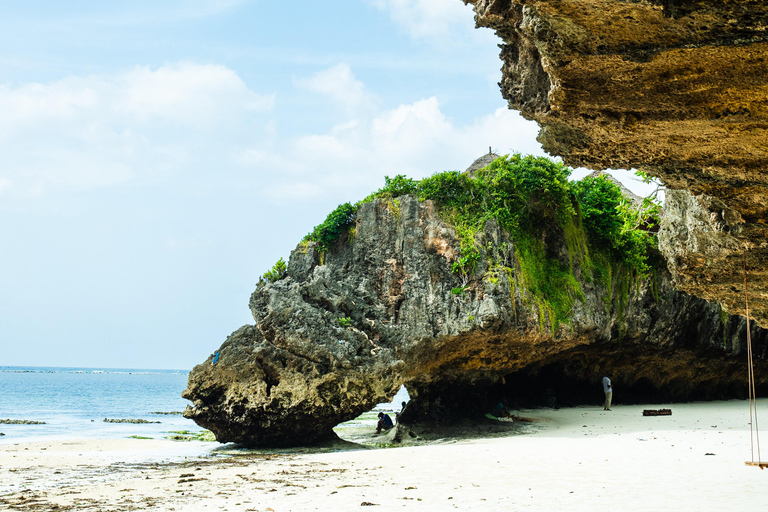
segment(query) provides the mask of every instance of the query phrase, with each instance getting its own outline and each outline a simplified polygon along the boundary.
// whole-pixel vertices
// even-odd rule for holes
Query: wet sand
[[[745,401],[615,407],[612,412],[604,412],[600,406],[518,412],[536,421],[509,429],[508,434],[482,438],[446,437],[421,445],[382,449],[363,448],[340,451],[312,450],[285,450],[269,452],[217,449],[215,443],[186,443],[139,439],[42,442],[0,445],[0,510],[83,510],[266,511],[357,510],[368,506],[412,510],[538,510],[599,511],[762,510],[768,502],[768,471],[743,465],[750,458],[749,411]],[[671,408],[672,416],[642,417],[642,409]],[[768,400],[760,400],[759,410],[768,429]],[[768,460],[768,435],[762,457]]]

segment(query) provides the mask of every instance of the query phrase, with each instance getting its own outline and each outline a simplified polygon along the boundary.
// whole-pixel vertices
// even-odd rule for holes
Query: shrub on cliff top
[[[475,177],[455,171],[440,172],[417,182],[400,174],[393,178],[385,177],[385,186],[354,205],[350,203],[340,205],[304,239],[318,241],[321,251],[328,251],[354,222],[359,205],[377,198],[395,198],[401,195],[414,194],[421,200],[433,200],[440,208],[443,215],[455,226],[461,242],[462,256],[469,264],[456,267],[457,273],[468,274],[480,253],[474,246],[474,236],[489,219],[495,219],[502,227],[518,237],[540,230],[543,216],[552,215],[564,226],[577,215],[577,207],[581,210],[585,228],[600,245],[609,248],[611,257],[641,272],[648,270],[645,260],[646,246],[654,241],[647,232],[637,228],[638,222],[626,207],[619,187],[604,178],[590,178],[574,183],[568,180],[571,170],[562,164],[545,158],[515,154],[496,159],[488,166],[475,172]],[[651,214],[658,215],[658,207]]]
[[[513,155],[496,159],[488,166],[475,172],[475,176],[454,172],[440,173],[419,182],[419,198],[435,200],[444,219],[454,226],[461,245],[461,256],[453,263],[452,270],[462,278],[462,283],[465,287],[474,273],[476,262],[480,261],[482,248],[477,245],[476,236],[488,220],[493,219],[511,234],[517,246],[517,254],[522,271],[522,284],[536,296],[541,308],[548,311],[553,330],[557,330],[559,323],[567,319],[575,299],[582,296],[580,285],[573,275],[572,267],[547,258],[540,236],[548,222],[570,227],[576,214],[575,199],[568,180],[570,169],[549,159],[527,156]]]
[[[572,185],[580,204],[584,227],[595,240],[605,244],[609,247],[620,245],[618,241],[624,223],[618,210],[623,198],[621,189],[604,176],[593,177],[588,176]]]
[[[651,201],[651,205],[647,206],[648,198],[642,201],[643,208],[636,209],[629,206],[628,202],[617,185],[604,176],[589,176],[571,185],[580,203],[584,227],[590,236],[592,244],[607,252],[610,257],[643,274],[648,272],[649,268],[646,262],[648,246],[654,245],[655,241],[654,235],[642,227],[658,225],[659,205]]]
[[[369,202],[375,198],[395,198],[403,195],[407,195],[417,193],[419,189],[419,182],[402,175],[396,175],[393,179],[388,176],[385,176],[385,186],[377,191],[371,194],[357,204]]]
[[[273,283],[287,276],[287,267],[282,257],[281,257],[272,268],[272,269],[266,272],[262,277],[263,280],[268,282]]]
[[[354,221],[359,203],[354,205],[349,203],[345,203],[340,205],[328,215],[324,222],[314,228],[312,232],[307,235],[304,240],[317,241],[321,251],[328,251],[339,238],[343,232],[347,230]]]
[[[563,223],[575,214],[574,200],[568,180],[570,169],[547,158],[514,156],[497,158],[487,167],[476,171],[475,178],[455,171],[438,173],[419,182],[417,194],[421,200],[431,199],[439,206],[444,217],[455,226],[462,246],[462,255],[467,256],[474,251],[474,236],[489,219],[495,219],[503,228],[516,235],[539,226],[541,219],[535,214],[552,212]]]

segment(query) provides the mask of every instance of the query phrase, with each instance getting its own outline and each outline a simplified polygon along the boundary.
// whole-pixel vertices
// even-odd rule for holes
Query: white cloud
[[[284,140],[278,147],[268,151],[253,149],[241,153],[237,161],[243,165],[258,168],[268,164],[277,176],[290,176],[290,184],[260,174],[262,180],[272,179],[274,183],[263,188],[272,199],[282,200],[289,191],[304,199],[314,196],[334,196],[341,201],[340,192],[347,195],[345,200],[354,200],[355,193],[360,198],[381,186],[383,175],[405,174],[413,178],[420,178],[445,170],[463,170],[491,147],[502,153],[544,154],[535,138],[539,128],[535,123],[525,120],[516,112],[502,107],[467,124],[456,124],[443,111],[437,97],[421,99],[389,109],[378,109],[373,95],[360,93],[354,119],[331,126],[326,132],[311,134]],[[353,75],[348,67],[336,66],[314,77],[344,76],[343,83],[355,84],[355,90],[365,91],[365,87]],[[336,89],[322,87],[306,88],[309,82],[327,84],[327,80],[311,81],[296,80],[296,86],[318,93],[319,100],[335,104],[340,100],[328,92]],[[290,158],[279,157],[290,154]]]
[[[411,36],[415,38],[427,38],[444,40],[456,32],[454,28],[458,25],[471,25],[473,18],[471,8],[462,4],[459,0],[370,0],[376,7],[387,12],[395,23],[401,27]]]
[[[535,138],[538,128],[535,124],[522,119],[518,113],[504,108],[497,109],[494,113],[477,118],[471,124],[461,125],[450,121],[441,110],[438,100],[433,97],[384,112],[371,121],[371,149],[377,160],[389,166],[391,175],[398,169],[415,177],[420,177],[444,170],[463,170],[491,146],[502,153],[518,152],[536,154],[543,154]]]
[[[241,109],[259,111],[270,110],[274,104],[274,95],[261,96],[252,92],[234,71],[223,66],[183,63],[163,67],[153,71],[146,67],[139,67],[118,77],[115,85],[118,96],[115,102],[115,107],[117,112],[131,115],[143,120],[158,118],[189,124],[204,126],[224,121],[233,115],[238,116]]]
[[[408,153],[412,154],[432,146],[435,142],[444,141],[449,137],[452,127],[440,110],[437,98],[432,97],[427,99],[417,101],[412,104],[402,105],[392,110],[384,112],[372,121],[372,137],[385,153],[389,154]]]
[[[154,69],[139,67],[109,76],[71,77],[47,84],[26,84],[0,87],[0,165],[0,191],[5,199],[50,198],[72,190],[84,191],[127,185],[136,186],[170,182],[184,187],[194,179],[197,189],[208,191],[220,186],[269,201],[284,202],[292,197],[301,201],[342,196],[339,200],[354,200],[381,186],[383,175],[405,174],[417,179],[444,170],[462,170],[491,146],[498,151],[543,154],[535,139],[538,127],[504,108],[462,124],[450,119],[437,97],[417,98],[410,102],[382,109],[379,98],[365,86],[344,63],[295,81],[296,88],[323,111],[331,111],[335,124],[305,132],[278,132],[283,123],[273,123],[274,96],[256,94],[230,69],[223,66],[180,63]],[[317,119],[307,126],[318,126]]]
[[[112,75],[65,78],[48,84],[34,83],[0,86],[0,183],[14,183],[13,192],[22,196],[64,189],[86,190],[122,184],[136,179],[153,180],[168,173],[178,172],[205,158],[227,158],[230,144],[239,142],[243,146],[256,132],[254,122],[265,130],[269,120],[264,118],[274,105],[274,96],[258,94],[250,90],[234,71],[224,66],[178,63],[154,69],[139,67]]]
[[[322,95],[338,106],[344,108],[346,113],[352,115],[375,107],[376,97],[367,91],[365,85],[355,78],[349,66],[342,63],[317,73],[309,78],[297,79],[293,81],[297,87]]]
[[[0,140],[15,132],[44,123],[56,122],[74,118],[83,110],[95,108],[97,100],[91,87],[83,87],[79,84],[75,85],[73,79],[65,79],[51,86],[35,83],[22,85],[18,87],[0,86],[0,111],[4,112],[0,120]]]

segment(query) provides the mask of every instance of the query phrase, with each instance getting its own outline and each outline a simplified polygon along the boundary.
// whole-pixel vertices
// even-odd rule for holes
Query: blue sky
[[[543,154],[535,138],[538,128],[507,108],[499,92],[498,41],[490,30],[474,30],[472,9],[458,0],[370,0],[271,2],[263,0],[96,1],[66,2],[34,0],[0,3],[0,273],[0,365],[81,366],[152,368],[191,368],[215,350],[230,332],[253,320],[246,304],[258,278],[340,203],[358,200],[381,186],[385,175],[406,174],[417,179],[443,170],[464,169],[491,146],[498,152]]]

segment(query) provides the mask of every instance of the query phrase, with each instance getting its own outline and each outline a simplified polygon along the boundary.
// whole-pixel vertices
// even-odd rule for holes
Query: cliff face
[[[315,242],[301,243],[291,254],[286,278],[258,287],[249,300],[255,323],[235,331],[214,355],[193,369],[183,396],[193,402],[184,415],[214,432],[220,442],[234,441],[253,446],[301,445],[332,436],[332,427],[390,399],[403,383],[413,399],[403,420],[412,423],[438,416],[486,412],[493,401],[504,397],[541,403],[543,387],[529,384],[556,371],[562,378],[552,391],[567,401],[588,402],[600,397],[599,378],[609,372],[626,400],[662,395],[681,399],[733,396],[733,385],[746,391],[743,351],[744,319],[726,316],[718,306],[676,291],[664,268],[641,280],[614,265],[596,268],[587,264],[589,251],[582,231],[569,234],[543,216],[541,237],[549,260],[572,270],[573,282],[568,320],[557,323],[549,300],[530,291],[518,247],[492,220],[475,240],[483,252],[473,272],[463,278],[450,268],[461,252],[455,229],[441,218],[432,202],[406,195],[394,200],[377,199],[360,206],[354,226],[328,253],[322,253]],[[768,346],[766,332],[756,328],[752,330],[758,352],[764,356]]]
[[[744,314],[742,259],[746,250],[752,288],[752,313],[763,326],[768,326],[768,280],[764,273],[768,260],[768,64],[768,3],[758,0],[705,1],[701,0],[463,0],[474,5],[477,26],[493,28],[503,41],[501,89],[510,106],[541,125],[539,139],[548,153],[561,156],[568,165],[593,168],[639,168],[661,178],[668,187],[690,192],[668,194],[667,207],[677,213],[662,226],[662,246],[678,288],[697,296],[718,299],[732,312]]]

